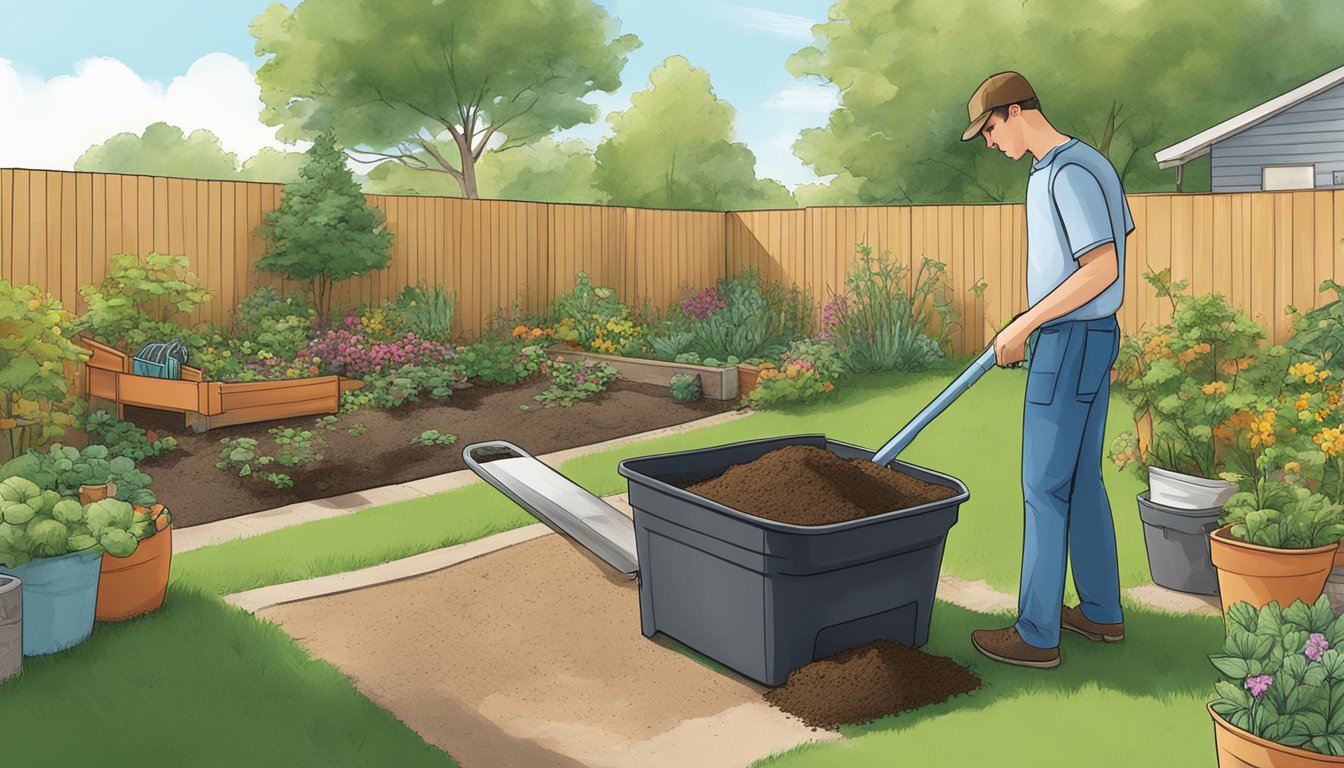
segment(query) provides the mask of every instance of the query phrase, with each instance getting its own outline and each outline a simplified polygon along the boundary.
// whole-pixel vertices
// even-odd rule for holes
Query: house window
[[[1262,190],[1268,191],[1275,190],[1290,190],[1311,189],[1315,187],[1313,165],[1298,165],[1294,166],[1266,166],[1262,168]]]

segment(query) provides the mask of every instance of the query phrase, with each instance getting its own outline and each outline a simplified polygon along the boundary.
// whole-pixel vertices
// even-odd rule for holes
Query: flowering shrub
[[[632,322],[630,309],[619,301],[613,288],[594,286],[587,272],[578,272],[574,290],[556,298],[551,308],[555,336],[558,340],[570,342],[586,350],[614,354],[633,353],[644,346],[644,328]]]
[[[726,307],[727,303],[720,293],[717,285],[689,296],[681,302],[680,309],[686,316],[699,320],[705,320]]]
[[[617,377],[618,371],[612,366],[604,361],[586,360],[580,363],[572,362],[565,362],[563,357],[557,357],[549,367],[551,386],[545,391],[535,396],[534,400],[543,403],[547,408],[556,405],[568,407],[578,400],[582,400],[606,390],[608,384]]]
[[[754,269],[748,269],[738,275],[720,280],[717,288],[726,306],[707,317],[692,324],[689,330],[692,335],[686,349],[708,359],[724,360],[728,359],[775,358],[782,354],[791,337],[785,311],[772,302],[763,286],[758,272]]]
[[[1112,457],[1121,468],[1131,465],[1141,474],[1150,466],[1212,478],[1223,474],[1229,451],[1244,429],[1253,425],[1249,413],[1277,393],[1282,370],[1282,348],[1261,349],[1266,326],[1253,322],[1220,295],[1182,296],[1175,291],[1181,284],[1171,284],[1169,271],[1144,274],[1158,289],[1158,295],[1172,300],[1173,321],[1146,333],[1125,338],[1115,365],[1117,391],[1132,407],[1136,420],[1147,412],[1153,421],[1151,441],[1144,456],[1123,449],[1130,439],[1112,447]]]
[[[823,330],[842,350],[848,368],[856,372],[923,369],[935,365],[943,358],[942,347],[948,341],[956,312],[946,297],[945,265],[925,257],[912,276],[906,267],[891,260],[888,253],[874,259],[870,245],[859,244],[860,257],[846,276],[846,293],[828,302],[829,314],[823,309]],[[934,319],[938,320],[939,329],[935,338],[926,333]]]
[[[1212,703],[1213,710],[1235,727],[1275,743],[1329,755],[1344,755],[1344,657],[1338,649],[1344,641],[1344,620],[1334,614],[1325,595],[1310,606],[1299,600],[1282,610],[1276,601],[1258,610],[1243,601],[1230,607],[1227,615],[1228,629],[1222,653],[1208,656],[1222,678],[1215,683],[1217,697]]]
[[[84,407],[84,401],[77,397],[64,370],[89,358],[89,352],[68,340],[64,330],[72,318],[57,298],[40,293],[36,285],[17,286],[0,279],[0,327],[5,331],[0,338],[0,434],[6,441],[11,456],[19,456],[26,450],[62,436]]]
[[[372,310],[365,316],[352,314],[346,317],[339,328],[329,329],[312,341],[304,351],[302,356],[318,358],[317,366],[322,373],[337,374],[353,378],[406,365],[423,365],[447,361],[456,357],[456,349],[451,345],[419,339],[414,333],[407,333],[399,339],[384,341],[389,330],[379,310]]]

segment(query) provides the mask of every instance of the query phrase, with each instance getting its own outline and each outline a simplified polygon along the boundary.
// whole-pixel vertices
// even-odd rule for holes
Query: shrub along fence
[[[570,288],[581,269],[634,306],[646,299],[661,307],[677,296],[680,284],[701,288],[752,265],[769,281],[804,285],[821,305],[832,291],[841,291],[861,241],[916,270],[923,255],[943,262],[961,326],[951,337],[958,352],[980,349],[1000,324],[1025,307],[1025,213],[1022,204],[837,207],[723,213],[444,198],[371,195],[369,201],[384,211],[394,236],[389,269],[336,285],[336,306],[392,299],[408,283],[440,284],[457,296],[457,330],[478,331],[495,310],[517,301],[526,311],[538,311]],[[85,310],[78,286],[102,281],[109,257],[122,251],[184,254],[213,299],[182,320],[224,322],[246,294],[267,284],[289,293],[303,286],[252,269],[267,247],[253,232],[278,204],[283,185],[0,168],[0,278],[19,284],[36,283],[77,313]],[[1269,323],[1276,342],[1289,332],[1286,304],[1306,311],[1329,299],[1316,291],[1323,279],[1344,280],[1344,190],[1231,194],[1146,194],[1129,196],[1137,231],[1130,237],[1121,325],[1126,332],[1165,321],[1170,310],[1139,278],[1144,269],[1171,268],[1173,280],[1188,280],[1193,293],[1221,292],[1255,319]]]

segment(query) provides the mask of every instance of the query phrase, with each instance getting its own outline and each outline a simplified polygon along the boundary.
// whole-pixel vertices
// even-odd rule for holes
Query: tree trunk
[[[473,199],[479,199],[479,195],[475,170],[475,159],[468,153],[462,157],[462,171],[463,177],[460,184],[464,198]]]

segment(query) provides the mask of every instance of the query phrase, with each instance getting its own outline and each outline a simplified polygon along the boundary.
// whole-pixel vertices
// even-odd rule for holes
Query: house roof
[[[1169,147],[1154,153],[1159,167],[1164,169],[1184,164],[1207,153],[1212,145],[1261,123],[1286,110],[1316,95],[1344,82],[1344,65],[1323,75],[1295,89],[1250,109]]]

